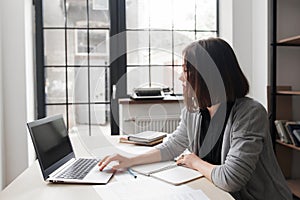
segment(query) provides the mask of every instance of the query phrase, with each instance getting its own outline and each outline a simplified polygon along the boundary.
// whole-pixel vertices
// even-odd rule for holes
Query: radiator
[[[179,124],[180,118],[179,116],[155,116],[155,117],[148,118],[150,117],[136,117],[135,120],[135,133],[139,133],[139,132],[152,130],[153,131],[157,131],[171,133],[176,129]]]

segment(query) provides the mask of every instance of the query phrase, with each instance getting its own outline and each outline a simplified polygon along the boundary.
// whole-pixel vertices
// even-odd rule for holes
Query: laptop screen
[[[36,153],[38,154],[38,158],[44,169],[48,168],[69,154],[73,152],[71,144],[63,118],[61,115],[57,116],[46,118],[29,123],[28,124],[29,129],[31,133],[32,139],[36,149]]]

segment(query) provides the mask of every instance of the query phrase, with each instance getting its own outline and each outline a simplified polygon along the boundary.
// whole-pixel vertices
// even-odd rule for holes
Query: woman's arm
[[[190,115],[186,109],[187,108],[184,108],[181,113],[181,119],[178,127],[177,128],[171,135],[166,142],[156,146],[155,148],[159,150],[161,155],[161,160],[164,161],[168,160],[172,160],[179,155],[186,149],[190,147],[190,143],[187,129],[189,128],[190,132],[194,131],[193,127],[189,127],[188,123],[189,124],[194,124],[193,122],[198,120],[195,119],[199,119],[195,117]],[[195,120],[194,121],[190,123],[187,122],[189,117],[189,121]]]
[[[229,151],[223,164],[215,167],[211,173],[211,179],[214,184],[220,188],[226,191],[230,192],[234,192],[238,191],[246,185],[251,178],[256,168],[257,162],[259,161],[260,155],[264,147],[265,143],[264,139],[269,139],[268,124],[268,120],[266,112],[264,108],[256,103],[252,103],[248,106],[244,106],[238,109],[235,114],[234,119],[231,130],[230,147]]]
[[[216,165],[211,164],[203,160],[193,153],[189,154],[188,154],[181,157],[177,160],[177,164],[179,165],[183,165],[189,168],[190,168],[194,169],[198,171],[202,174],[208,179],[211,181],[211,174],[213,170],[216,166]]]
[[[98,165],[100,166],[100,171],[104,169],[111,161],[116,161],[120,163],[114,166],[113,165],[113,169],[117,169],[130,167],[135,165],[144,164],[162,161],[170,160],[177,156],[185,150],[188,146],[189,141],[188,139],[186,125],[186,120],[187,110],[184,108],[181,113],[181,120],[178,127],[172,134],[169,138],[168,141],[156,146],[155,148],[147,153],[130,158],[128,158],[118,154],[109,156],[107,156],[103,159],[101,161]]]
[[[102,171],[109,163],[113,161],[117,161],[119,163],[118,164],[113,166],[112,168],[115,170],[123,168],[127,168],[135,165],[151,163],[155,162],[159,162],[161,159],[160,151],[157,149],[153,149],[146,153],[130,158],[123,156],[119,154],[107,156],[99,162],[98,166],[100,167],[99,170]]]
[[[236,123],[234,124],[231,142],[231,146],[225,161],[222,165],[213,165],[205,161],[204,161],[193,153],[191,154],[185,155],[178,160],[177,163],[199,171],[200,172],[217,186],[229,192],[234,192],[240,190],[250,179],[255,168],[264,144],[264,137],[267,131],[267,119],[266,114],[260,106],[255,106],[248,110],[243,110],[236,119]]]

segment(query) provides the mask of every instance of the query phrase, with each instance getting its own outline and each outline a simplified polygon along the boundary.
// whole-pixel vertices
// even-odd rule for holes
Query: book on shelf
[[[299,130],[300,128],[300,123],[298,122],[286,122],[285,126],[288,133],[291,139],[293,145],[296,145],[294,146],[300,147],[300,142],[294,134],[294,130]]]
[[[172,161],[163,161],[165,162],[152,163],[150,164],[138,165],[131,168],[134,171],[141,174],[153,177],[166,182],[174,185],[178,185],[194,180],[203,176],[200,172],[186,167],[177,165],[176,162]]]
[[[293,134],[300,144],[300,129],[295,129],[294,131],[293,129]]]
[[[275,120],[274,122],[278,135],[279,138],[281,142],[288,143],[286,144],[291,144],[291,141],[289,136],[287,132],[285,127],[285,123],[288,121],[285,120]]]

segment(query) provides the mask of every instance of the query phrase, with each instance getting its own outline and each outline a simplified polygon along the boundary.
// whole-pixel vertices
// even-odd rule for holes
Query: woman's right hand
[[[131,167],[133,164],[131,159],[123,156],[119,154],[114,154],[116,155],[112,155],[104,157],[99,163],[98,166],[100,167],[99,170],[102,171],[109,163],[113,161],[117,161],[119,164],[112,166],[113,171],[114,170],[118,170],[118,169]]]

